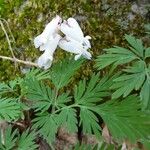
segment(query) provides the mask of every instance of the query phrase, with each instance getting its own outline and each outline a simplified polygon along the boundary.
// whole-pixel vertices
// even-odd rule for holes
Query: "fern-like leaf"
[[[144,53],[145,49],[141,40],[137,39],[133,36],[129,35],[125,35],[125,39],[126,39],[130,46],[130,50],[122,47],[114,46],[113,48],[105,49],[104,49],[106,52],[106,54],[100,55],[96,60],[96,67],[100,70],[108,66],[113,64],[115,67],[119,65],[125,64],[133,61],[134,60],[144,59]]]
[[[94,136],[95,134],[98,139],[101,135],[100,134],[100,132],[101,128],[99,124],[98,123],[98,119],[94,113],[90,110],[87,108],[83,106],[81,107],[80,108],[80,125],[82,125],[83,133],[86,134],[93,134],[94,132]]]
[[[36,133],[34,131],[30,132],[28,128],[27,130],[23,132],[19,138],[18,143],[18,147],[17,145],[18,150],[33,150],[37,149],[38,146],[37,145],[35,142],[36,137]]]
[[[57,118],[57,122],[59,126],[61,126],[65,127],[68,131],[74,133],[75,131],[76,133],[78,129],[77,128],[77,122],[78,124],[77,120],[76,111],[75,109],[66,107],[66,109],[63,109],[57,117],[56,120]]]
[[[146,58],[150,57],[150,47],[149,47],[145,49],[145,58]]]
[[[114,64],[112,65],[116,66],[128,63],[136,59],[138,59],[138,56],[137,56],[131,51],[127,49],[120,47],[116,46],[112,47],[114,48],[104,49],[106,52],[107,53],[99,56],[98,57],[96,60],[96,67],[100,70],[108,66]]]
[[[11,150],[15,147],[17,139],[16,137],[17,131],[17,130],[12,131],[12,128],[9,126],[8,126],[5,131],[3,136],[1,131],[0,136],[0,149],[3,150]],[[2,143],[3,140],[4,143]],[[3,138],[5,139],[2,139]]]
[[[144,29],[145,27],[146,33],[150,35],[150,24],[145,24]]]
[[[33,124],[34,122],[33,127],[34,129],[38,129],[38,133],[43,136],[44,140],[45,138],[49,144],[50,143],[55,140],[55,136],[57,132],[58,126],[57,122],[56,118],[57,120],[57,115],[55,114],[43,113],[41,114],[37,114],[37,116],[34,120],[33,118]]]
[[[100,137],[100,126],[98,123],[98,118],[97,118],[95,110],[98,106],[97,106],[99,101],[100,102],[104,96],[105,97],[110,96],[110,94],[108,91],[109,86],[112,84],[112,79],[115,77],[113,76],[110,80],[107,76],[99,80],[99,75],[97,74],[98,75],[93,74],[88,84],[87,84],[85,80],[81,81],[80,81],[78,86],[75,86],[74,95],[75,103],[80,109],[80,125],[82,125],[83,133],[93,134],[93,133],[98,137]]]
[[[27,73],[26,73],[24,81],[26,79],[34,78],[39,81],[40,80],[48,79],[50,75],[48,70],[42,70],[41,72],[41,69],[32,69]]]
[[[13,121],[11,120],[19,119],[21,112],[21,107],[19,103],[18,103],[16,99],[12,98],[1,98],[0,101],[0,120]]]
[[[104,97],[108,96],[111,94],[108,91],[108,87],[112,84],[112,80],[107,77],[102,78],[99,82],[99,75],[97,74],[98,75],[93,74],[88,84],[87,85],[85,80],[81,81],[80,81],[78,86],[75,86],[74,93],[75,103],[83,105],[88,105],[92,106],[90,105],[95,105],[94,103],[99,101]]]
[[[140,92],[140,96],[142,101],[142,105],[143,107],[141,108],[146,109],[148,109],[149,111],[150,107],[150,75],[148,75],[148,77],[145,81],[142,87]]]
[[[40,111],[39,110],[44,112],[44,111],[48,110],[48,109],[52,104],[53,100],[55,96],[54,92],[51,88],[47,86],[43,83],[39,81],[35,80],[37,79],[29,78],[31,79],[26,80],[26,82],[24,82],[24,86],[26,87],[26,97],[33,102],[33,103],[32,107],[36,109],[36,111]]]
[[[144,48],[142,41],[139,39],[137,39],[133,36],[129,35],[125,35],[125,40],[126,38],[127,42],[132,46],[130,47],[133,52],[138,55],[138,56],[143,58]]]
[[[128,139],[132,142],[134,142],[137,140],[144,138],[148,138],[150,131],[150,119],[148,115],[147,117],[147,114],[141,111],[140,112],[141,106],[140,102],[139,104],[139,99],[135,96],[130,96],[121,101],[117,100],[112,100],[105,103],[101,105],[99,105],[99,107],[97,111],[107,125],[112,135],[115,139],[121,140]]]
[[[17,79],[9,81],[9,83],[7,84],[3,82],[4,83],[0,83],[0,95],[2,95],[6,93],[12,93],[16,92],[16,89],[15,89],[17,85],[18,85],[21,80],[22,79],[18,78]]]
[[[138,61],[140,62],[136,62],[132,67],[128,67],[125,69],[124,70],[125,73],[121,75],[112,81],[114,81],[114,82],[112,86],[111,85],[111,89],[116,89],[116,91],[112,94],[112,98],[117,98],[121,96],[122,94],[124,98],[125,97],[129,95],[133,90],[139,90],[142,86],[146,78],[145,65],[146,64],[142,61]]]
[[[93,146],[89,144],[81,144],[81,146],[78,142],[72,150],[96,150],[92,148],[94,147]]]
[[[57,105],[54,105],[58,108],[60,108],[65,107],[67,103],[71,102],[71,96],[69,96],[69,92],[65,92],[67,93],[63,93],[58,96],[57,96],[55,104]]]
[[[150,65],[147,69],[147,67],[144,61],[139,61],[130,66],[123,70],[124,72],[124,73],[115,79],[112,81],[114,81],[112,86],[110,88],[115,90],[116,91],[112,94],[112,98],[114,99],[119,97],[123,95],[123,97],[125,97],[129,95],[133,90],[140,91],[140,95],[142,104],[144,106],[141,108],[145,109],[149,109],[150,107],[150,72]]]
[[[59,89],[63,87],[69,83],[71,79],[71,78],[74,74],[76,70],[80,68],[82,63],[83,63],[83,60],[81,60],[75,61],[71,59],[72,60],[65,59],[67,60],[63,60],[63,61],[53,65],[50,71],[50,78],[57,89]]]

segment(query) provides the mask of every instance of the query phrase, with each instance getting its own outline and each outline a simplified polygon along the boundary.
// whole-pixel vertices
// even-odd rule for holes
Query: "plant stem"
[[[15,62],[21,63],[27,65],[38,67],[39,66],[35,63],[28,61],[18,60],[20,59],[8,57],[6,56],[1,56],[0,54],[0,58],[4,59],[5,60],[9,60]]]
[[[65,106],[61,108],[54,111],[53,114],[55,114],[62,110],[70,108],[78,107],[81,108],[85,108],[91,110],[92,111],[94,110],[90,107],[86,106],[84,106],[76,103],[68,106]]]
[[[55,96],[53,101],[52,112],[52,113],[55,112],[55,107],[58,94],[59,89],[56,88],[55,91]]]
[[[53,112],[55,114],[60,111],[67,108],[78,107],[82,107],[80,105],[76,104],[71,104],[73,105],[66,106],[59,109]]]

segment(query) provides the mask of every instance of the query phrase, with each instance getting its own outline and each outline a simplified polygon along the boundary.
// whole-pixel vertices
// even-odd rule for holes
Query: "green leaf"
[[[149,150],[150,148],[150,140],[142,140],[141,142],[144,146],[145,150]]]
[[[71,60],[66,59],[66,60],[61,61],[53,65],[51,69],[50,70],[50,78],[57,89],[59,89],[65,86],[70,82],[71,78],[75,73],[81,66],[81,65],[83,62],[83,60],[81,60],[75,61],[71,59]]]
[[[29,83],[31,80],[31,85],[33,80],[33,82],[37,81],[37,82],[41,80],[48,79],[50,78],[50,75],[48,71],[43,71],[42,69],[42,73],[40,69],[33,69],[31,70],[27,73],[26,74],[24,78],[20,80],[19,85],[20,83],[21,90],[21,94],[23,97],[26,93],[27,92],[27,88],[31,87],[30,86]],[[32,87],[34,86],[33,84]]]
[[[33,78],[39,81],[40,80],[49,79],[50,77],[49,71],[47,70],[42,70],[41,72],[41,69],[33,69],[35,68],[31,69],[27,74],[26,72],[25,79],[24,80],[28,79]]]
[[[15,89],[18,84],[19,84],[20,78],[17,78],[17,79],[9,81],[9,83],[7,84],[3,82],[4,83],[0,83],[0,94],[2,95],[3,94],[10,93],[14,93],[16,89]]]
[[[17,101],[17,99],[11,98],[1,98],[0,101],[0,120],[5,120],[9,122],[10,121],[14,120],[19,119],[19,118],[21,114],[21,109],[20,105]]]
[[[141,57],[143,57],[144,49],[142,41],[139,39],[137,39],[133,36],[129,35],[125,35],[125,38],[132,47],[131,50],[136,54]]]
[[[137,142],[135,141],[143,138],[144,139],[148,137],[150,132],[150,119],[148,115],[140,110],[141,108],[141,104],[139,103],[139,99],[135,96],[130,96],[121,101],[119,100],[112,100],[98,106],[100,107],[97,108],[97,113],[102,117],[107,126],[110,131],[110,132],[115,139],[123,141],[123,140],[127,139],[132,142]]]
[[[31,99],[33,103],[32,107],[36,109],[36,111],[40,111],[39,110],[43,112],[49,109],[49,108],[52,104],[53,100],[55,96],[55,94],[53,90],[51,90],[51,88],[47,86],[43,83],[39,81],[35,80],[37,79],[29,78],[31,79],[26,80],[26,82],[24,82],[24,87],[26,87],[26,96],[30,101]]]
[[[81,144],[81,146],[78,142],[72,150],[94,150],[93,147],[93,145],[87,144]]]
[[[132,67],[128,67],[123,71],[127,73],[125,73],[121,75],[112,81],[114,81],[114,82],[112,86],[111,85],[111,89],[115,89],[116,90],[112,95],[113,100],[115,98],[121,97],[119,96],[123,95],[123,97],[125,97],[129,95],[133,90],[139,90],[142,86],[146,78],[145,68],[145,64],[141,61],[140,61],[136,63]]]
[[[74,93],[75,105],[80,108],[80,126],[82,123],[83,133],[93,134],[94,133],[99,139],[100,135],[100,126],[98,123],[98,119],[95,111],[98,106],[98,104],[97,103],[101,101],[103,97],[111,96],[108,90],[108,89],[112,83],[113,78],[117,77],[115,76],[114,75],[111,79],[106,76],[99,80],[99,75],[97,74],[93,74],[88,84],[87,84],[85,80],[81,81],[80,81],[78,86],[75,86]]]
[[[150,24],[145,24],[144,27],[146,30],[150,31]]]
[[[57,115],[55,114],[41,113],[43,114],[37,114],[37,116],[34,120],[33,118],[33,127],[34,129],[38,129],[38,133],[43,136],[43,138],[47,140],[48,143],[52,143],[50,142],[55,141],[55,136],[57,132],[58,127],[57,122]]]
[[[106,77],[102,78],[99,82],[99,75],[97,74],[98,75],[93,74],[88,84],[87,84],[85,80],[81,81],[80,81],[78,86],[75,86],[74,93],[75,103],[83,105],[91,105],[89,106],[95,105],[95,103],[99,101],[104,97],[108,96],[111,94],[108,91],[108,87],[111,85],[112,81],[113,80],[109,80],[108,77]]]
[[[145,49],[145,58],[146,58],[150,57],[150,47],[149,47]]]
[[[96,60],[96,67],[100,70],[112,64],[116,66],[128,63],[136,59],[138,59],[138,57],[131,51],[127,49],[121,47],[115,46],[115,47],[107,49],[105,49],[106,52],[107,53],[99,56],[98,57]]]
[[[150,109],[150,79],[149,81],[148,77],[144,84],[141,90],[140,95],[142,101],[143,107],[143,109]]]
[[[147,32],[145,33],[150,34],[150,24],[145,24],[144,27]]]
[[[3,94],[8,92],[11,91],[9,86],[8,85],[4,83],[0,83],[0,94]]]
[[[84,107],[80,107],[80,125],[82,125],[82,127],[83,133],[88,134],[92,134],[93,132],[95,136],[96,135],[98,139],[100,136],[100,130],[101,128],[99,124],[98,123],[98,119],[94,113],[87,108],[83,106]]]
[[[12,131],[12,129],[9,125],[5,130],[5,131],[3,136],[1,131],[0,136],[0,149],[3,150],[11,150],[15,147],[17,139],[16,137],[17,131],[17,130]],[[1,142],[4,140],[4,143]],[[4,137],[4,139],[1,138]]]
[[[61,126],[66,127],[67,131],[74,133],[78,131],[77,126],[78,121],[77,123],[77,121],[76,110],[72,108],[65,108],[67,109],[63,109],[59,114],[57,117],[57,121],[60,127]]]
[[[23,132],[18,141],[18,148],[17,146],[18,150],[35,150],[38,146],[35,142],[36,137],[36,133],[33,131],[30,132],[28,128],[27,130]]]
[[[56,106],[59,108],[65,107],[67,103],[71,101],[71,96],[69,96],[69,92],[65,92],[67,93],[63,93],[58,96],[56,100]]]
[[[110,65],[114,65],[116,68],[116,66],[125,64],[134,61],[132,60],[140,59],[144,57],[144,49],[142,41],[130,35],[125,35],[125,38],[131,46],[129,51],[128,49],[116,46],[112,48],[107,49],[103,49],[106,51],[106,54],[100,55],[96,60],[96,64],[95,66],[100,70]]]

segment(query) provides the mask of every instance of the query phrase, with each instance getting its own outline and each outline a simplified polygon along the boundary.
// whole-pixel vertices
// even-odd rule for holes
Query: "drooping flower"
[[[39,46],[41,51],[42,51],[46,50],[47,46],[46,46],[50,39],[54,39],[53,38],[52,36],[56,36],[54,35],[57,34],[58,30],[59,30],[60,24],[62,21],[62,20],[58,15],[54,18],[53,18],[51,22],[47,24],[43,32],[34,39],[34,44],[36,48],[39,48]]]
[[[66,51],[76,54],[75,59],[76,60],[77,60],[82,56],[88,59],[91,59],[92,56],[91,55],[87,50],[87,47],[84,47],[84,45],[73,39],[65,37],[66,38],[64,38],[60,40],[58,45],[59,45],[60,48]]]
[[[69,18],[68,20],[67,18],[67,22],[65,19],[61,25],[60,30],[65,34],[67,38],[70,37],[70,38],[75,40],[78,41],[78,42],[83,44],[85,48],[86,47],[87,49],[92,47],[91,46],[89,39],[91,39],[91,37],[89,36],[85,36],[84,38],[84,35],[77,21],[73,18]]]
[[[76,54],[75,59],[76,60],[80,58],[82,56],[88,59],[91,59],[92,56],[91,55],[87,50],[89,48],[91,48],[90,41],[88,40],[92,38],[89,36],[84,37],[84,35],[78,23],[74,18],[70,18],[62,23],[61,24],[62,20],[59,16],[56,16],[45,28],[43,32],[38,36],[34,39],[34,43],[35,47],[40,49],[40,51],[44,51],[44,53],[38,58],[37,62],[38,66],[42,68],[47,69],[51,66],[53,59],[53,55],[57,47],[58,44],[59,46],[59,47],[66,51]],[[58,33],[59,29],[60,30],[65,34],[65,37],[63,39]]]
[[[51,66],[53,59],[53,55],[57,47],[58,43],[61,38],[62,37],[58,34],[56,34],[50,38],[44,46],[45,46],[44,48],[45,50],[43,54],[39,57],[37,63],[40,68],[48,69],[50,66],[51,68]]]
[[[37,62],[38,66],[42,68],[43,67],[44,69],[48,69],[51,65],[53,60],[53,54],[57,47],[58,43],[61,38],[61,37],[62,36],[58,35],[58,31],[60,27],[60,24],[62,20],[59,16],[56,16],[51,22],[47,24],[43,32],[34,39],[34,43],[35,47],[40,49],[40,51],[44,51],[44,53],[38,58]]]
[[[65,34],[65,38],[61,39],[59,43],[59,47],[65,50],[66,51],[77,54],[75,57],[75,60],[79,59],[82,56],[88,59],[92,59],[90,58],[92,57],[91,54],[86,50],[92,47],[91,46],[89,39],[91,39],[91,37],[89,36],[84,37],[84,35],[77,21],[73,18],[69,18],[66,22],[66,19],[61,25],[60,30]]]

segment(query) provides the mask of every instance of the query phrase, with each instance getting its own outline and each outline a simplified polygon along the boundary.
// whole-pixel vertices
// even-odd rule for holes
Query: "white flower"
[[[58,30],[59,30],[61,21],[62,21],[60,17],[58,16],[56,16],[51,22],[47,24],[43,32],[38,36],[34,39],[34,44],[36,48],[40,48],[41,51],[44,51],[44,53],[38,58],[37,63],[40,68],[48,69],[51,65],[53,60],[53,54],[55,51],[57,47],[58,43],[61,38],[61,36],[57,34]]]
[[[55,34],[57,34],[60,24],[62,21],[62,19],[58,16],[56,16],[51,22],[47,24],[43,32],[38,36],[34,39],[34,44],[36,48],[39,48],[39,46],[41,51],[47,50],[47,45],[50,39],[51,40],[54,38],[51,36],[55,36]]]
[[[80,43],[82,43],[87,49],[90,48],[91,48],[91,43],[90,45],[89,39],[91,39],[91,37],[89,36],[84,37],[84,35],[77,21],[73,18],[70,18],[66,21],[65,19],[64,21],[61,25],[60,30],[65,34],[67,38],[69,37],[79,42]]]
[[[91,55],[87,50],[89,48],[91,48],[90,41],[88,40],[92,38],[89,36],[84,37],[83,33],[79,25],[75,19],[74,18],[70,18],[62,23],[61,24],[62,20],[59,16],[56,16],[45,28],[43,32],[38,36],[34,39],[34,43],[35,47],[40,49],[40,51],[44,51],[44,53],[38,58],[37,63],[40,68],[48,69],[51,65],[53,60],[53,55],[57,47],[58,44],[59,46],[59,47],[66,51],[76,54],[75,59],[76,60],[80,58],[82,56],[88,59],[91,59],[92,56]],[[60,30],[65,34],[65,38],[61,38],[61,37],[58,33],[59,29]]]
[[[66,21],[65,19],[64,21],[61,25],[60,30],[65,34],[65,38],[61,39],[59,43],[59,47],[66,51],[77,54],[75,57],[75,60],[79,59],[82,56],[88,59],[91,59],[92,56],[91,55],[87,50],[87,49],[92,47],[91,46],[89,39],[91,39],[91,37],[89,36],[84,37],[84,35],[77,21],[73,18],[70,18]]]
[[[78,55],[75,56],[75,60],[79,59],[81,56],[82,56],[88,59],[91,59],[92,56],[91,55],[87,50],[86,46],[85,48],[84,45],[81,43],[80,43],[77,41],[73,39],[65,37],[66,38],[64,38],[60,40],[58,45],[59,45],[60,48],[64,50]]]
[[[51,66],[53,59],[53,55],[57,47],[58,43],[61,38],[61,36],[57,34],[55,34],[53,38],[53,36],[49,39],[48,40],[46,44],[45,45],[44,44],[45,48],[43,46],[43,49],[45,49],[44,53],[40,56],[37,62],[37,63],[40,68],[44,67],[42,68],[47,69],[50,67],[51,67]]]

